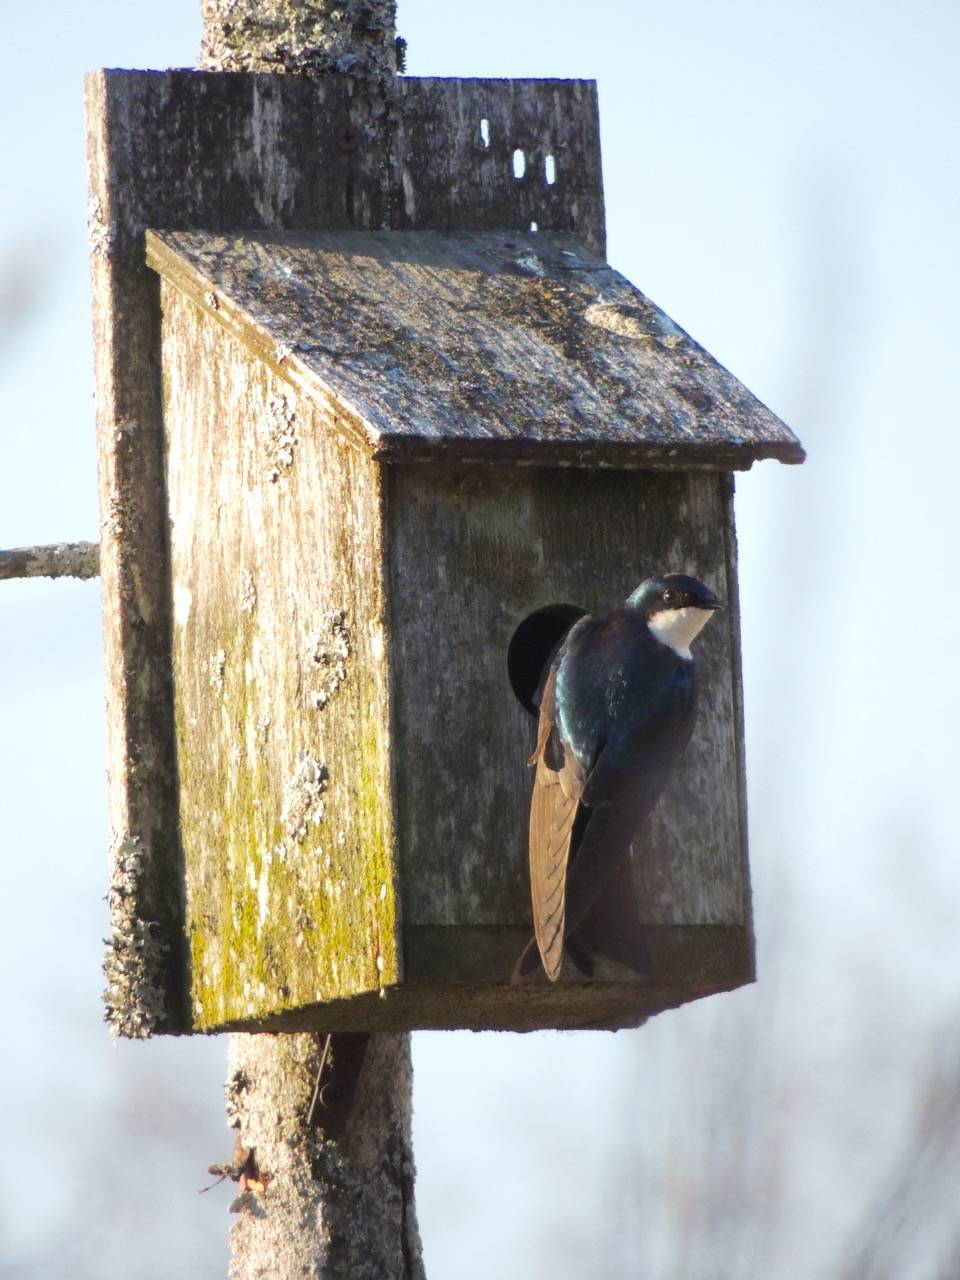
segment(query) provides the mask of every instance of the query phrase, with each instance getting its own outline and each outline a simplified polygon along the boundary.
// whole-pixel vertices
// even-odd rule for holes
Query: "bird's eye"
[[[663,592],[663,602],[667,605],[674,605],[680,603],[680,593],[677,589],[669,588]]]

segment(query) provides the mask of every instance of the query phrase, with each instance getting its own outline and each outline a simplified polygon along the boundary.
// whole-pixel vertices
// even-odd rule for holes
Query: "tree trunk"
[[[333,1140],[308,1122],[321,1054],[322,1037],[303,1034],[239,1034],[232,1036],[227,1094],[228,1119],[238,1130],[238,1151],[251,1152],[234,1208],[239,1215],[231,1233],[233,1280],[308,1280],[420,1280],[424,1275],[414,1200],[414,1171],[411,1136],[412,1077],[409,1034],[371,1035],[344,1137]],[[210,70],[348,74],[383,92],[397,68],[396,0],[202,0],[203,30],[200,65]]]
[[[203,23],[200,66],[213,70],[309,73],[339,72],[374,82],[392,77],[397,68],[397,43],[395,34],[396,0],[201,0]]]
[[[410,1136],[412,1077],[408,1034],[382,1034],[371,1037],[344,1138],[333,1141],[307,1122],[324,1038],[305,1034],[236,1034],[231,1038],[227,1106],[229,1119],[238,1128],[242,1145],[254,1152],[256,1164],[233,1206],[239,1217],[231,1231],[232,1259],[230,1275],[236,1280],[287,1280],[421,1280],[424,1274],[413,1198],[414,1170]]]

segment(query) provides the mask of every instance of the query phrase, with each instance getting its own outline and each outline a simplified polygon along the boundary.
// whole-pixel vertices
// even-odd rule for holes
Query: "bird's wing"
[[[535,939],[547,976],[553,981],[559,975],[566,931],[580,928],[584,945],[595,944],[593,909],[601,895],[617,893],[616,881],[638,826],[656,800],[690,732],[695,691],[691,668],[649,637],[645,646],[626,620],[615,614],[602,621],[586,615],[571,628],[553,659],[541,696],[537,744],[529,763],[537,765],[530,814],[529,848]],[[521,979],[532,969],[535,955],[524,952],[514,974]],[[633,947],[620,947],[619,951],[633,955]],[[585,818],[576,826],[577,814],[583,810]]]
[[[544,968],[551,981],[556,980],[561,966],[564,938],[566,872],[573,827],[586,774],[573,752],[565,746],[556,723],[556,670],[555,666],[549,673],[541,699],[537,744],[530,761],[536,768],[530,815],[529,840],[530,875],[535,935]]]
[[[624,631],[616,614],[594,628],[574,631],[556,672],[557,739],[563,744],[567,758],[581,762],[577,805],[587,819],[574,826],[568,846],[561,929],[570,935],[581,962],[600,952],[641,972],[650,971],[630,862],[630,845],[663,788],[691,733],[696,692],[693,668],[653,640]]]

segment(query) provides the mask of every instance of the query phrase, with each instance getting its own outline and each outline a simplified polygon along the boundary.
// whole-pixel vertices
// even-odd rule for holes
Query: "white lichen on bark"
[[[205,69],[316,74],[338,72],[371,81],[385,81],[397,71],[396,0],[202,0],[203,31],[200,66]]]
[[[103,965],[107,986],[104,992],[105,1020],[116,1036],[147,1039],[165,1016],[165,994],[161,976],[166,945],[158,940],[156,923],[141,918],[141,893],[144,854],[139,837],[125,835],[115,839],[112,851],[112,874],[107,896],[111,917],[111,930]]]
[[[292,774],[285,787],[281,817],[286,836],[298,843],[304,843],[311,826],[318,826],[323,818],[325,809],[324,794],[327,788],[329,773],[325,765],[301,750],[297,756]]]
[[[286,396],[281,394],[271,398],[268,408],[269,411],[263,424],[264,440],[268,463],[268,475],[271,483],[276,483],[294,464],[295,452],[298,441],[295,411],[288,402]]]
[[[350,632],[346,619],[346,610],[338,609],[327,614],[320,629],[308,636],[306,657],[308,669],[316,674],[319,686],[311,691],[309,697],[311,705],[318,710],[327,706],[346,677],[346,664],[351,654]]]
[[[99,544],[92,542],[77,542],[16,548],[0,551],[0,579],[35,577],[73,577],[86,580],[99,575]]]

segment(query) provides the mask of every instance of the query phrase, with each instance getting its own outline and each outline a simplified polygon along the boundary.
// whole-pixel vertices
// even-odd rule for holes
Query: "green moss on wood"
[[[387,985],[398,980],[392,850],[382,799],[383,749],[375,717],[369,714],[362,724],[353,779],[330,777],[323,795],[324,815],[308,823],[305,838],[299,839],[282,823],[283,780],[271,774],[261,754],[238,748],[260,711],[243,672],[250,657],[252,623],[240,622],[231,638],[223,631],[209,634],[200,651],[225,654],[222,694],[210,687],[211,712],[220,703],[220,741],[187,733],[180,699],[181,774],[184,785],[183,832],[191,890],[188,910],[192,964],[192,999],[198,1026],[209,1027],[236,1016],[256,1016]],[[367,680],[369,704],[376,689]],[[293,686],[283,696],[296,696]]]
[[[368,568],[378,507],[370,466],[294,404],[272,374],[190,305],[167,296],[167,399],[180,404],[182,438],[170,441],[175,618],[173,643],[182,840],[185,854],[193,1020],[202,1029],[380,989],[398,980],[392,822],[386,752],[385,674],[371,647],[382,603],[378,576]],[[273,466],[271,448],[278,411],[300,440],[283,469]],[[211,382],[198,389],[192,383],[197,369]]]

